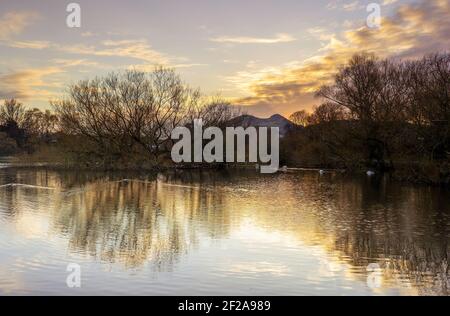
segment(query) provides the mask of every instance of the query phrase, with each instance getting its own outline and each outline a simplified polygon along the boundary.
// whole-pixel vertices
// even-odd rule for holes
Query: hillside
[[[289,131],[293,129],[295,125],[290,121],[284,117],[278,114],[275,114],[269,118],[263,119],[250,115],[243,115],[233,119],[231,123],[235,126],[241,126],[245,128],[253,126],[254,127],[278,127],[280,130],[280,136],[282,137],[286,136]]]

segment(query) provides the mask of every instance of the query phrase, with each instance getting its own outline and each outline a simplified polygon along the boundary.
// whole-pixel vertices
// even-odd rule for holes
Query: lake
[[[313,171],[302,171],[273,175],[262,175],[254,171],[184,171],[155,174],[133,174],[82,172],[60,172],[36,169],[13,169],[0,167],[0,294],[39,295],[270,295],[449,295],[450,275],[447,259],[450,254],[450,191],[445,189],[405,185],[382,178],[332,173],[322,175]],[[77,264],[81,270],[81,288],[69,288],[66,283],[68,264]]]

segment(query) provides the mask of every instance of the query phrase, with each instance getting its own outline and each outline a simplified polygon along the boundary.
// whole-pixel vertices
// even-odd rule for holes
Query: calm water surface
[[[86,294],[217,295],[449,295],[450,274],[447,260],[450,254],[450,191],[442,189],[407,186],[381,179],[331,174],[321,176],[315,172],[302,172],[265,176],[252,172],[189,172],[152,175],[110,174],[0,168],[0,294],[45,294],[82,295]],[[66,287],[67,266],[70,262],[81,265],[82,285],[79,290]],[[381,270],[374,274],[367,269],[368,264],[378,264]]]

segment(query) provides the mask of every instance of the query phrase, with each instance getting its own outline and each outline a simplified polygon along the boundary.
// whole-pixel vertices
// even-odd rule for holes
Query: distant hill
[[[243,115],[235,118],[230,122],[235,126],[241,126],[245,128],[250,127],[278,127],[280,131],[280,136],[282,137],[286,136],[289,131],[293,129],[295,125],[290,121],[284,117],[278,114],[266,119],[262,119],[251,115]]]

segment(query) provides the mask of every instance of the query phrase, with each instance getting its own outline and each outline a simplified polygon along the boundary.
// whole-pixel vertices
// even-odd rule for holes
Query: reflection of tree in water
[[[38,190],[27,188],[12,188],[0,191],[1,204],[2,210],[8,210],[11,216],[18,216],[32,204],[36,211],[50,213],[53,224],[53,230],[69,239],[69,247],[72,252],[90,255],[102,261],[119,262],[131,268],[138,267],[148,263],[157,270],[170,270],[180,256],[196,247],[202,234],[212,238],[220,238],[227,234],[228,228],[226,214],[213,206],[223,204],[222,195],[210,190],[205,190],[198,186],[173,187],[156,180],[156,175],[122,175],[115,173],[101,173],[34,171],[17,170],[5,180],[14,183],[24,183],[50,188],[54,190]],[[135,180],[124,180],[126,176]]]
[[[411,283],[425,285],[421,290],[432,289],[437,293],[448,295],[450,283],[450,271],[448,265],[448,257],[450,253],[449,237],[450,207],[448,203],[448,192],[443,192],[438,189],[425,189],[403,188],[399,186],[376,188],[372,184],[360,187],[362,200],[359,204],[364,211],[359,211],[359,216],[354,216],[354,223],[350,226],[353,230],[345,232],[340,231],[336,239],[336,247],[352,257],[355,264],[363,265],[368,262],[366,258],[386,258],[382,265],[390,277],[397,279],[408,276]],[[352,210],[343,208],[348,216],[352,216]]]
[[[199,235],[206,230],[214,232],[214,227],[223,227],[222,223],[209,223],[212,218],[208,218],[209,206],[218,199],[209,192],[187,188],[182,191],[165,187],[156,181],[146,183],[142,182],[131,181],[127,182],[94,183],[87,185],[84,193],[61,199],[61,204],[56,209],[60,209],[59,214],[55,214],[58,226],[65,230],[69,237],[71,250],[85,252],[100,259],[113,262],[120,261],[131,267],[137,267],[149,260],[156,269],[169,269],[183,253],[188,251],[198,244]]]
[[[283,177],[283,189],[272,190],[272,194],[279,197],[283,195],[283,208],[295,210],[296,217],[288,212],[275,214],[275,207],[260,207],[256,219],[265,222],[269,220],[274,227],[297,234],[302,241],[312,245],[321,244],[332,254],[340,253],[339,259],[358,267],[364,268],[371,263],[379,263],[386,270],[385,277],[393,282],[408,282],[414,285],[420,285],[419,291],[448,295],[450,286],[450,271],[448,265],[448,258],[450,254],[449,238],[450,234],[450,216],[449,191],[437,189],[406,187],[381,180],[365,179],[361,181],[336,179],[332,182],[325,179],[313,180],[316,176]]]
[[[272,176],[267,177],[252,173],[240,172],[232,176],[215,174],[208,177],[203,174],[190,174],[170,180],[182,183],[198,183],[200,178],[204,187],[214,187],[216,191],[229,187],[242,190],[226,191],[228,208],[231,204],[238,205],[239,218],[251,217],[261,227],[270,227],[274,230],[295,236],[305,244],[322,246],[339,260],[360,268],[360,275],[364,280],[367,276],[365,269],[370,263],[379,263],[385,271],[386,282],[409,284],[418,288],[419,293],[433,293],[448,295],[450,286],[450,271],[448,266],[450,226],[450,216],[449,191],[436,188],[412,187],[390,182],[386,179],[348,178],[331,174],[323,177],[313,173]]]
[[[10,176],[12,180],[57,188],[37,194],[34,190],[16,189],[0,190],[0,205],[3,209],[12,210],[10,216],[15,216],[31,204],[36,205],[40,212],[50,213],[54,230],[70,239],[70,251],[86,254],[103,261],[118,262],[130,268],[140,267],[148,263],[157,270],[170,270],[184,254],[195,249],[205,237],[215,240],[229,236],[231,228],[237,227],[244,218],[250,218],[257,225],[295,237],[305,245],[320,245],[339,260],[363,269],[370,263],[379,263],[386,270],[387,282],[407,282],[418,289],[419,293],[449,294],[449,269],[447,264],[449,255],[450,215],[449,192],[441,189],[406,187],[381,179],[358,179],[332,175],[321,177],[315,173],[269,176],[243,172],[233,174],[214,172],[172,172],[157,176],[137,176],[140,180],[118,182],[124,175],[18,171]],[[366,273],[357,276],[365,279]]]
[[[450,208],[448,191],[432,188],[405,187],[382,179],[358,179],[332,175],[321,178],[315,174],[301,174],[273,176],[266,177],[253,173],[240,172],[232,176],[203,173],[188,174],[170,180],[182,183],[200,183],[205,188],[212,187],[217,191],[230,187],[244,190],[226,191],[228,208],[232,204],[239,205],[240,219],[250,215],[261,227],[269,226],[281,232],[297,235],[299,239],[312,245],[319,244],[324,245],[330,253],[341,252],[340,259],[363,268],[374,262],[380,263],[390,277],[409,276],[411,284],[441,285],[438,293],[448,293],[449,271],[447,259],[450,254],[449,239]]]

